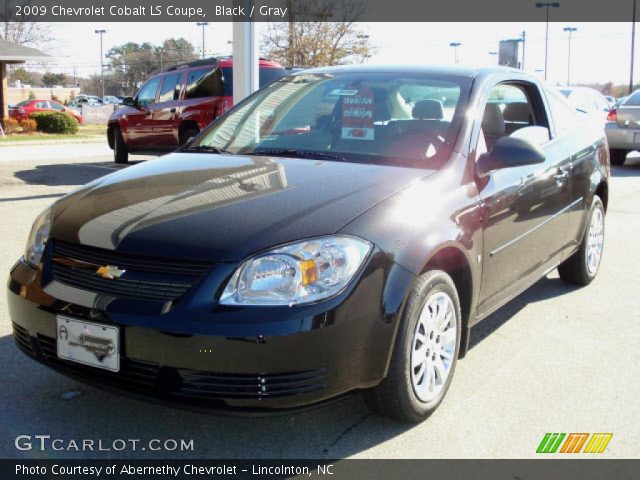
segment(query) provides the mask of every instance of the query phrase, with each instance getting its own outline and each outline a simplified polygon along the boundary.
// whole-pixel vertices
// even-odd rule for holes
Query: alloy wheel
[[[457,334],[457,320],[453,303],[449,295],[443,292],[436,292],[427,299],[419,316],[412,341],[411,362],[411,379],[414,391],[418,398],[424,402],[429,402],[437,398],[445,385],[450,374],[456,348]]]
[[[589,226],[587,241],[587,245],[586,266],[590,276],[594,276],[597,272],[602,255],[604,239],[604,214],[602,208],[598,206],[594,209]]]

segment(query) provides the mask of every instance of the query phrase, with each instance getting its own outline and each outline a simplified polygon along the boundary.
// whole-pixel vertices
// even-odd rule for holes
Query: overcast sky
[[[370,36],[375,53],[367,62],[378,64],[453,64],[455,55],[449,43],[454,41],[462,44],[458,49],[459,62],[465,64],[488,65],[497,63],[497,57],[489,55],[489,51],[497,51],[500,40],[519,36],[524,29],[527,35],[525,69],[534,73],[544,67],[545,23],[364,23],[360,25]],[[552,83],[566,83],[568,37],[562,28],[570,25],[579,29],[573,34],[571,62],[571,83],[605,82],[628,83],[629,77],[631,34],[631,23],[549,23],[549,55],[548,78]],[[73,75],[74,69],[79,76],[100,71],[99,39],[93,30],[105,28],[104,49],[130,41],[137,42],[148,41],[159,46],[165,38],[183,37],[201,49],[201,28],[191,23],[50,23],[49,27],[56,41],[42,48],[56,58],[50,62],[51,70]],[[205,49],[207,54],[231,54],[232,23],[210,23],[206,29]],[[258,33],[266,25],[257,23]],[[636,79],[640,69],[636,61]]]

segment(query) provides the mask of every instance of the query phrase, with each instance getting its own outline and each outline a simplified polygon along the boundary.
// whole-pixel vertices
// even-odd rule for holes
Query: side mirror
[[[482,154],[476,161],[476,172],[479,177],[486,177],[491,171],[508,168],[544,163],[545,159],[544,153],[540,149],[529,142],[520,138],[508,137],[501,137],[495,144],[490,152]]]
[[[135,99],[132,97],[125,97],[122,102],[122,104],[126,106],[130,106],[135,107],[136,105]]]

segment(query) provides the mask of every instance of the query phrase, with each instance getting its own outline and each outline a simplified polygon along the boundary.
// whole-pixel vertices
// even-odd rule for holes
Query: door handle
[[[568,179],[569,175],[568,171],[560,169],[559,168],[554,176],[555,179],[558,184],[562,184],[563,183]]]

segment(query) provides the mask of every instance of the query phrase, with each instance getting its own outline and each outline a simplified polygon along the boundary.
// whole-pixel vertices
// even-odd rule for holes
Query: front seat
[[[492,103],[488,103],[485,108],[482,123],[482,131],[484,135],[486,146],[488,151],[491,151],[496,141],[506,135],[505,128],[505,120],[498,104]]]
[[[519,129],[528,126],[534,125],[534,120],[533,113],[528,103],[524,102],[514,102],[506,105],[503,113],[505,122],[506,133],[510,135],[510,134]]]

